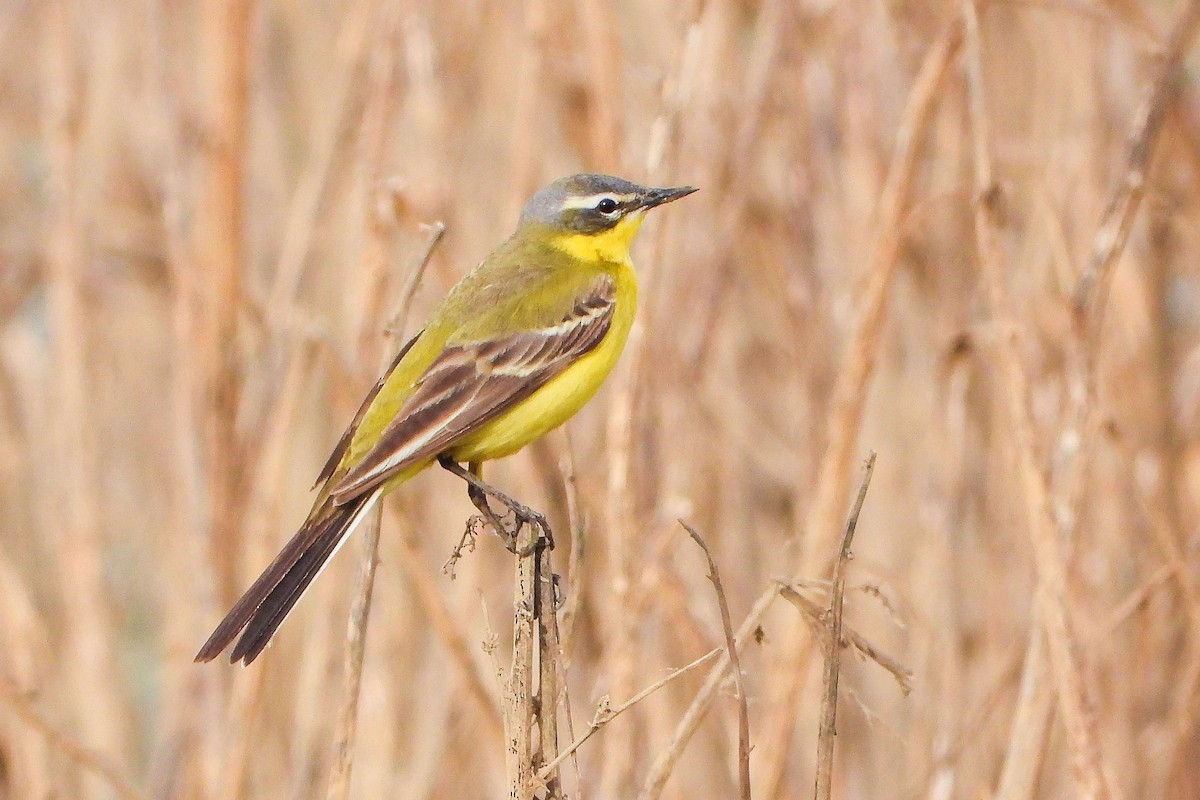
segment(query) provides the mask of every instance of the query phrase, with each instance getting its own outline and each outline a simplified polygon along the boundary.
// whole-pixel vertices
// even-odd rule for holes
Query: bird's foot
[[[474,505],[480,512],[481,516],[504,541],[507,549],[521,558],[530,555],[541,545],[554,549],[554,538],[549,524],[545,515],[523,504],[487,483],[472,470],[467,470],[446,455],[438,457],[441,466],[466,481],[468,485],[468,495]],[[505,506],[513,521],[511,527],[505,523],[488,502],[490,496]],[[529,541],[522,542],[521,532],[526,529],[530,531]]]
[[[543,544],[553,550],[554,545],[553,535],[545,515],[521,503],[504,493],[489,486],[485,489],[470,483],[468,490],[468,494],[472,502],[495,531],[505,542],[506,549],[520,557],[530,556],[539,545]],[[488,500],[489,494],[506,507],[505,516],[513,519],[510,527],[491,506]],[[527,529],[530,534],[523,543],[521,533]]]

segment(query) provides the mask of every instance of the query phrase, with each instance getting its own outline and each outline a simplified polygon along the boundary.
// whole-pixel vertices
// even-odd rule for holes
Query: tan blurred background
[[[0,798],[323,798],[341,689],[346,616],[360,547],[347,547],[250,669],[190,662],[214,624],[306,514],[309,484],[397,338],[385,335],[437,220],[448,229],[414,295],[406,336],[451,284],[510,232],[523,199],[555,176],[602,170],[654,185],[694,184],[703,191],[652,216],[634,252],[644,278],[640,329],[612,383],[565,431],[492,469],[495,482],[552,515],[561,544],[554,557],[575,588],[567,677],[574,727],[581,732],[602,695],[618,702],[724,641],[701,554],[675,522],[683,517],[705,534],[721,569],[736,626],[777,577],[798,581],[822,604],[843,516],[868,449],[880,454],[849,570],[846,622],[914,673],[911,695],[875,663],[845,654],[834,795],[849,798],[1075,797],[1092,782],[1118,797],[1193,798],[1200,794],[1197,402],[1200,397],[1200,98],[1189,79],[1168,110],[1128,246],[1114,272],[1099,339],[1082,334],[1071,308],[1177,8],[1154,0],[999,0],[982,4],[977,36],[955,3],[618,0],[256,2],[6,0],[0,21]],[[463,560],[453,582],[440,571],[471,510],[460,481],[438,470],[394,493],[386,515],[364,675],[352,797],[497,797],[506,793],[497,683],[483,641],[511,626],[511,559],[493,539]],[[755,798],[805,797],[812,792],[821,677],[821,647],[798,610],[777,599],[745,653]],[[652,696],[593,737],[563,778],[572,797],[636,797],[704,679],[698,670]],[[725,683],[666,782],[663,798],[735,796],[736,699]],[[1035,600],[1039,566],[1065,627],[1043,627]],[[995,178],[989,213],[975,214],[983,163]]]

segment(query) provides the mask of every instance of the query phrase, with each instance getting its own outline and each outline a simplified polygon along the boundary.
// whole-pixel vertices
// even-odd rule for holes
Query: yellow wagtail
[[[220,623],[196,656],[196,661],[212,661],[240,635],[229,660],[249,664],[260,654],[301,595],[367,512],[386,493],[436,461],[468,482],[470,498],[499,531],[504,531],[484,494],[496,497],[513,511],[519,532],[522,522],[545,524],[539,515],[481,481],[480,462],[510,455],[569,419],[594,395],[620,356],[635,314],[637,284],[628,249],[648,210],[696,191],[691,187],[654,189],[606,175],[585,174],[559,179],[535,195],[524,208],[516,232],[457,284],[367,396],[316,481],[321,488],[305,523]]]

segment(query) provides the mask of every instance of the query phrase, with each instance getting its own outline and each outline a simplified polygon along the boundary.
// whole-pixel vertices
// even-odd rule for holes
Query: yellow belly
[[[636,303],[636,287],[631,265],[625,264],[616,272],[617,294],[616,308],[610,330],[599,345],[521,403],[467,435],[447,451],[457,462],[485,461],[510,455],[565,422],[582,408],[596,393],[615,365],[624,347],[633,321]]]

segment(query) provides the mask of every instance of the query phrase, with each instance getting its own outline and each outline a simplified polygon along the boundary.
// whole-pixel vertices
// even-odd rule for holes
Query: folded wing
[[[610,329],[615,305],[615,287],[611,277],[602,276],[581,296],[566,315],[547,326],[493,338],[450,345],[431,363],[402,409],[371,450],[331,487],[330,493],[336,503],[347,503],[415,464],[438,455],[462,437],[520,403],[598,345]]]

